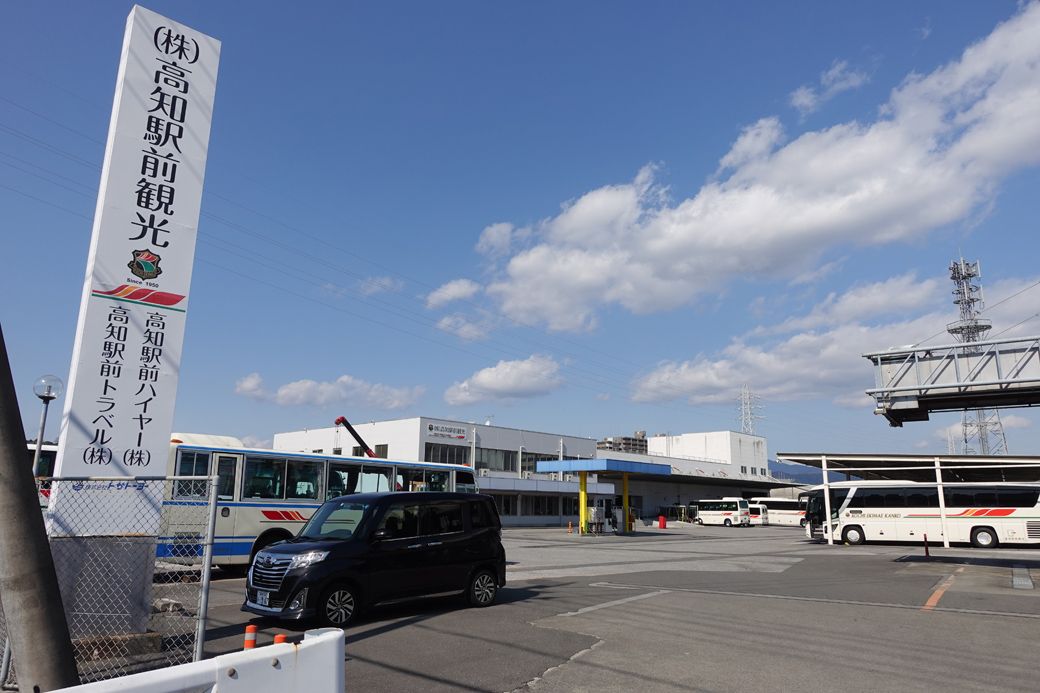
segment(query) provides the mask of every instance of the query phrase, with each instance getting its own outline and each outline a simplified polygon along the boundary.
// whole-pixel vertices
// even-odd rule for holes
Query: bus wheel
[[[732,526],[732,523],[730,519],[725,519],[724,522],[724,526],[728,527]]]
[[[844,529],[842,533],[842,538],[844,542],[850,545],[861,545],[865,543],[865,537],[862,529],[858,526],[849,526]]]
[[[994,530],[987,527],[979,527],[972,530],[971,543],[975,548],[993,548],[997,546],[998,540]]]

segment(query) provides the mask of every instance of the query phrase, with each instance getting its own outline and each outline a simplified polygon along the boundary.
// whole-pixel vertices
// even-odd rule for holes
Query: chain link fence
[[[86,683],[202,659],[217,490],[215,477],[93,477],[39,479],[38,491],[81,681]],[[0,609],[0,644],[5,654],[0,666],[0,684],[6,689],[17,689],[16,671],[10,661],[6,622]]]

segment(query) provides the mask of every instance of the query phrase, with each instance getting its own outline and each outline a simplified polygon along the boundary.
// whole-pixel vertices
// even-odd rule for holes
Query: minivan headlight
[[[327,557],[329,551],[313,551],[296,555],[293,557],[289,566],[289,570],[297,568],[306,567],[323,560]]]

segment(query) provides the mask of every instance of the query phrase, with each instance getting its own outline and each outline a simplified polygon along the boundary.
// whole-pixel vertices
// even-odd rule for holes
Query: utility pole
[[[40,508],[34,477],[27,460],[25,437],[3,334],[0,326],[0,509],[0,596],[20,689],[24,691],[47,691],[78,685],[79,679],[53,561]]]

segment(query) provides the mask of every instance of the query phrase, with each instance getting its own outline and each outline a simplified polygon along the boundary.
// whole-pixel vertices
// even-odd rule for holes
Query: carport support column
[[[943,537],[943,547],[950,548],[946,506],[945,501],[940,458],[936,457],[934,461],[940,516],[941,526]]]
[[[587,520],[587,501],[588,497],[587,490],[587,471],[579,471],[579,534],[583,534],[586,532]]]
[[[831,517],[831,504],[829,478],[827,459],[826,455],[821,455],[821,465],[823,478],[825,514],[824,523],[822,528],[827,538],[828,545],[834,545]]]
[[[623,472],[622,476],[623,494],[623,522],[621,530],[623,534],[628,533],[629,511],[630,506],[629,501],[629,476],[628,472]]]

